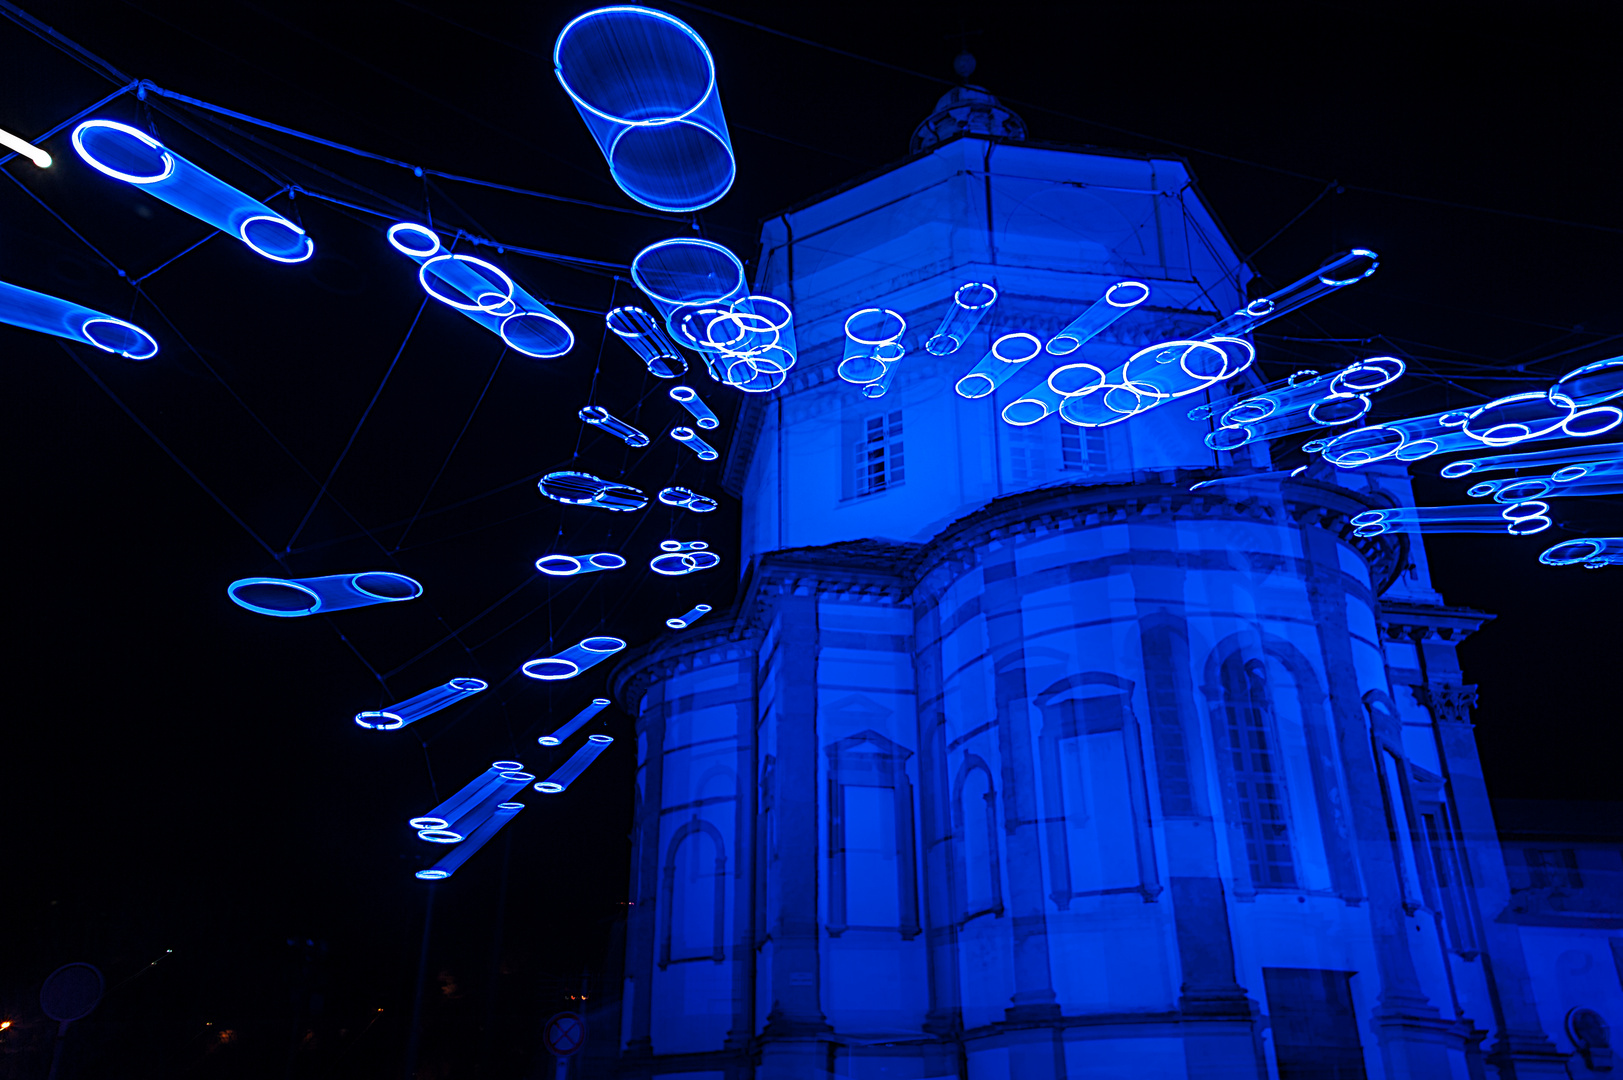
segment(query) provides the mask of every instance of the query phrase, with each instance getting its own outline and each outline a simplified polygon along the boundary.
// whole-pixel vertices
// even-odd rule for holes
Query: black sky
[[[42,1075],[38,981],[69,959],[99,964],[115,989],[74,1035],[64,1076],[398,1076],[423,909],[417,842],[402,824],[498,756],[549,768],[533,737],[603,685],[582,679],[554,691],[522,678],[393,736],[359,730],[347,717],[463,673],[501,683],[526,657],[601,630],[639,643],[692,601],[730,602],[731,569],[668,583],[633,573],[559,585],[537,581],[530,563],[550,550],[642,550],[674,530],[736,554],[737,504],[710,516],[569,512],[538,498],[535,475],[573,466],[653,490],[676,481],[719,496],[718,474],[675,446],[634,454],[574,419],[589,399],[655,432],[676,408],[592,313],[632,295],[610,275],[507,254],[502,261],[572,324],[579,344],[562,362],[501,357],[497,339],[423,297],[373,217],[309,197],[273,202],[317,237],[316,260],[284,269],[216,237],[132,289],[128,284],[207,235],[204,226],[84,169],[59,135],[50,172],[13,160],[0,181],[0,279],[79,300],[148,326],[165,351],[143,366],[0,327],[10,468],[11,702],[0,751],[8,853],[0,894],[0,1076]],[[680,3],[671,6],[711,43],[740,168],[735,191],[698,219],[701,231],[753,260],[760,219],[899,158],[945,84],[963,44],[979,59],[973,79],[1018,105],[1033,139],[1185,156],[1232,241],[1277,286],[1354,244],[1381,252],[1381,272],[1355,290],[1267,330],[1258,359],[1268,377],[1388,351],[1411,360],[1405,391],[1378,398],[1377,412],[1415,414],[1542,386],[1570,367],[1623,352],[1616,8],[1603,4],[1474,8],[1453,21],[1414,5],[909,5],[870,3],[725,8],[780,35]],[[66,0],[28,10],[133,78],[401,160],[631,210],[549,68],[554,35],[580,8],[547,3],[96,3]],[[600,726],[620,741],[567,798],[532,805],[438,894],[426,1058],[516,1077],[533,1063],[539,1023],[610,949],[625,890],[633,740],[628,719],[611,709]],[[1428,539],[1434,578],[1449,602],[1500,616],[1461,650],[1482,702],[1476,717],[1490,793],[1507,798],[1616,798],[1605,745],[1616,722],[1618,572],[1552,571],[1535,562],[1552,537]],[[280,187],[253,166],[368,207],[384,199],[506,243],[623,264],[643,245],[691,226],[439,181],[216,118],[166,99],[123,97],[96,115],[155,125],[174,147],[258,195]],[[261,620],[227,602],[226,582],[281,569],[247,530],[281,553],[392,363],[392,374],[284,565],[295,574],[396,567],[428,586],[423,601],[320,620]],[[3,21],[4,128],[30,136],[115,90],[102,73]],[[1617,533],[1616,500],[1557,508],[1576,533]],[[1423,500],[1460,499],[1421,470]],[[501,928],[494,1021],[488,1024],[496,926]],[[314,1033],[288,1069],[291,1032]],[[1370,345],[1284,340],[1376,338]]]

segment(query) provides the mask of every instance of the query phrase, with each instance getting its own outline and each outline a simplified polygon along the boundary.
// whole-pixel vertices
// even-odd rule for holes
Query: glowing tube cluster
[[[698,571],[712,568],[720,564],[720,557],[708,550],[709,544],[703,541],[682,542],[673,539],[660,542],[661,553],[650,559],[650,569],[663,576],[681,576]]]
[[[906,351],[901,340],[907,329],[906,319],[894,310],[869,306],[852,313],[844,324],[844,356],[836,371],[841,380],[861,386],[865,397],[881,397],[889,388],[896,368]]]
[[[1330,259],[1314,272],[1269,295],[1250,302],[1239,310],[1209,327],[1199,336],[1203,338],[1232,337],[1252,332],[1256,327],[1295,311],[1317,299],[1369,277],[1378,267],[1378,257],[1375,252],[1365,249],[1354,249]]]
[[[233,602],[250,611],[277,617],[299,617],[319,613],[325,614],[354,608],[414,599],[424,592],[422,585],[413,579],[397,573],[375,571],[298,579],[255,577],[236,580],[228,586],[228,596]]]
[[[361,727],[376,730],[397,730],[488,688],[488,682],[473,677],[457,677],[442,685],[381,710],[365,711],[356,714],[354,722]]]
[[[1362,537],[1376,536],[1389,531],[1531,535],[1549,528],[1552,523],[1547,514],[1548,504],[1541,501],[1527,501],[1509,505],[1487,504],[1429,507],[1403,506],[1366,511],[1350,518],[1355,535]]]
[[[719,427],[719,420],[711,409],[705,404],[696,391],[686,386],[676,386],[671,388],[669,396],[693,416],[695,420],[695,426],[700,429],[711,430]]]
[[[130,360],[147,360],[158,354],[159,346],[149,333],[132,323],[53,296],[6,283],[0,282],[0,322],[86,344]]]
[[[583,422],[615,435],[632,448],[642,448],[647,446],[650,441],[647,435],[609,413],[603,406],[590,405],[581,408],[577,414]]]
[[[626,648],[626,642],[620,638],[605,636],[592,636],[552,656],[533,659],[522,665],[521,672],[528,677],[546,681],[554,681],[572,678]]]
[[[538,483],[538,490],[548,498],[565,504],[588,506],[623,512],[635,511],[647,505],[648,497],[637,488],[603,480],[591,474],[573,471],[558,471],[544,475]]]
[[[1112,284],[1097,301],[1046,343],[1045,351],[1052,356],[1068,356],[1149,297],[1150,287],[1140,282],[1127,280]],[[1003,408],[1003,420],[1013,426],[1030,426],[1056,412],[1065,397],[1091,392],[1102,385],[1107,375],[1093,364],[1066,364],[1056,384],[1046,380]],[[985,396],[974,391],[983,389],[990,393],[982,376],[987,360],[959,382],[959,393],[971,397]]]
[[[925,350],[934,356],[945,356],[954,353],[962,346],[998,298],[998,291],[993,285],[977,282],[968,282],[955,289],[950,307],[937,330],[925,343]]]
[[[679,630],[688,628],[713,609],[709,604],[698,604],[682,615],[666,619],[665,623],[668,628]]]
[[[1599,446],[1582,446],[1515,454],[1495,455],[1457,460],[1444,465],[1440,472],[1444,478],[1456,478],[1477,473],[1510,469],[1562,466],[1582,467],[1592,465],[1623,463],[1623,444],[1615,443]]]
[[[606,159],[614,181],[633,200],[659,210],[686,214],[714,204],[731,188],[736,170],[731,142],[717,91],[715,65],[707,45],[692,28],[669,14],[647,8],[626,5],[596,9],[575,18],[560,32],[553,53],[556,77],[576,107]]]
[[[1125,280],[1109,285],[1102,297],[1047,342],[1046,351],[1053,356],[1064,356],[1073,353],[1128,312],[1150,298],[1150,288],[1139,281]]]
[[[610,735],[594,734],[587,737],[587,742],[548,778],[535,784],[535,790],[549,794],[561,793],[569,787],[585,770],[613,741]]]
[[[1550,475],[1485,480],[1470,487],[1466,493],[1469,497],[1490,498],[1500,504],[1563,497],[1606,496],[1623,494],[1623,468],[1606,465],[1594,466],[1572,466]]]
[[[386,230],[389,244],[419,265],[418,282],[429,296],[453,308],[500,337],[512,349],[533,358],[554,358],[567,354],[574,345],[574,333],[559,317],[515,282],[503,269],[475,256],[445,252],[438,234],[424,225],[400,221]]]
[[[716,500],[680,486],[672,486],[661,490],[658,494],[658,498],[661,503],[674,507],[684,508],[697,513],[706,513],[715,511],[718,507]]]
[[[415,872],[415,877],[424,880],[439,880],[449,877],[480,849],[509,821],[526,805],[519,802],[502,802],[493,807],[491,815],[480,824],[464,841],[449,849],[433,866]]]
[[[1562,542],[1542,552],[1538,560],[1545,565],[1558,566],[1581,565],[1589,569],[1600,569],[1610,565],[1623,565],[1623,537],[1591,537]]]
[[[561,744],[578,731],[582,726],[600,713],[612,703],[607,698],[595,698],[569,721],[550,734],[541,736],[538,740],[539,744],[545,746],[556,746]]]
[[[272,211],[269,207],[185,159],[140,129],[110,120],[92,119],[77,125],[70,138],[75,152],[88,164],[105,175],[130,184],[221,231],[236,238],[260,256],[281,263],[299,263],[311,258],[315,246],[303,228]]]
[[[618,570],[626,565],[626,560],[617,554],[605,552],[586,555],[553,554],[542,557],[535,562],[536,569],[543,574],[555,577],[566,577],[602,571]]]
[[[660,378],[675,378],[685,374],[689,363],[653,315],[641,307],[629,305],[613,309],[606,316],[607,326],[641,358],[649,372]]]
[[[1204,341],[1182,340],[1160,343],[1134,353],[1124,364],[1101,377],[1099,368],[1089,364],[1065,365],[1055,370],[1048,380],[1049,388],[1062,398],[1058,412],[1063,420],[1085,427],[1100,427],[1121,422],[1169,400],[1200,392],[1246,370],[1255,357],[1251,344],[1239,338],[1218,338]]]
[[[409,820],[410,827],[416,830],[438,832],[450,830],[453,822],[464,819],[511,777],[521,774],[524,767],[520,761],[495,761],[489,768],[426,814]],[[443,840],[439,842],[457,842],[450,840]]]
[[[514,770],[499,772],[492,781],[485,782],[483,777],[474,782],[482,784],[476,797],[459,806],[455,814],[445,819],[445,825],[418,829],[418,838],[428,842],[442,844],[459,844],[471,839],[499,806],[515,796],[536,777],[528,772]]]
[[[716,460],[719,456],[719,452],[702,439],[693,429],[685,426],[678,426],[671,429],[671,437],[677,441],[689,447],[701,461],[709,461]]]
[[[1206,446],[1215,450],[1233,450],[1245,444],[1318,428],[1342,426],[1361,419],[1373,406],[1367,394],[1385,387],[1401,376],[1407,365],[1396,357],[1377,357],[1360,360],[1335,373],[1273,385],[1226,408],[1219,417],[1220,426],[1205,437]]]

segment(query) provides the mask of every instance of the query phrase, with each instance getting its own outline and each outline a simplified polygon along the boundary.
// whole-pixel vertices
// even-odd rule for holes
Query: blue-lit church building
[[[614,696],[636,721],[638,759],[629,916],[619,1014],[618,1076],[696,1080],[1177,1078],[1456,1080],[1603,1075],[1613,1067],[1604,1024],[1623,1021],[1617,895],[1552,904],[1540,857],[1506,859],[1481,776],[1456,646],[1492,616],[1449,606],[1430,586],[1424,550],[1402,534],[1355,539],[1350,516],[1411,497],[1402,471],[1314,469],[1281,483],[1191,486],[1220,469],[1267,464],[1267,443],[1233,455],[1208,451],[1184,401],[1105,428],[1004,424],[998,411],[1038,380],[1016,376],[993,397],[965,401],[952,388],[998,335],[1023,330],[1046,340],[1117,279],[1147,283],[1152,297],[1072,359],[1107,360],[1196,331],[1244,303],[1247,271],[1178,159],[1041,146],[989,94],[959,87],[918,130],[905,162],[765,222],[755,289],[793,304],[801,361],[778,393],[748,396],[724,462],[723,484],[744,502],[742,586],[736,607],[630,657],[614,671]],[[847,315],[873,305],[905,315],[909,350],[887,395],[872,400],[836,376]],[[1001,298],[961,351],[941,358],[922,350],[957,285],[991,282]],[[1548,872],[1617,885],[1616,849],[1563,843]]]

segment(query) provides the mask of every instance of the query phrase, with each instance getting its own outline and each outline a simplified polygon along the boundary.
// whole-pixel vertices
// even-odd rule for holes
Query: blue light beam
[[[610,735],[594,734],[587,737],[587,742],[548,778],[535,784],[535,790],[547,794],[555,794],[564,792],[613,741]]]
[[[668,628],[679,630],[685,629],[691,626],[706,614],[713,610],[711,605],[705,604],[698,604],[682,615],[666,619],[665,623]]]
[[[356,714],[355,721],[361,727],[373,730],[397,730],[488,688],[488,682],[473,677],[457,677],[443,685],[424,692],[381,710],[364,711]]]
[[[1589,569],[1600,569],[1610,565],[1623,565],[1623,537],[1592,537],[1566,541],[1553,546],[1540,555],[1539,562],[1551,566],[1581,565]]]
[[[646,434],[609,413],[603,406],[590,405],[581,408],[577,414],[583,422],[615,435],[632,448],[644,448],[651,442]]]
[[[715,499],[694,492],[690,489],[678,485],[662,489],[658,494],[658,498],[661,503],[674,507],[687,509],[697,513],[707,513],[715,511],[719,505]]]
[[[690,448],[702,462],[716,460],[719,456],[719,452],[702,439],[693,429],[685,426],[672,427],[670,434],[672,438]]]
[[[616,553],[601,552],[587,555],[577,556],[559,553],[541,557],[535,564],[536,569],[543,574],[555,577],[567,577],[596,572],[622,569],[627,561]]]
[[[490,816],[462,842],[451,848],[430,868],[416,871],[415,877],[422,880],[441,880],[449,877],[481,848],[526,805],[518,802],[506,802],[497,805]]]
[[[586,723],[595,717],[611,704],[610,700],[605,698],[594,698],[587,706],[582,709],[569,721],[550,734],[541,736],[538,740],[540,745],[552,747],[560,745],[574,734]]]
[[[501,784],[503,774],[520,771],[525,767],[519,761],[496,761],[486,770],[425,815],[409,819],[408,825],[415,830],[445,830],[471,806],[476,805]]]
[[[1623,442],[1599,445],[1590,445],[1506,455],[1495,455],[1452,461],[1442,467],[1441,474],[1444,478],[1457,478],[1477,473],[1513,469],[1623,462]]]
[[[591,474],[574,471],[556,471],[543,476],[538,483],[538,488],[545,497],[565,504],[587,506],[622,512],[636,511],[647,505],[648,499],[645,493],[634,487],[603,480]]]
[[[688,371],[688,361],[652,314],[639,306],[629,305],[613,309],[606,316],[607,325],[643,362],[649,372],[660,378],[678,378]]]
[[[978,364],[959,380],[954,389],[963,398],[976,399],[990,395],[1026,364],[1043,353],[1043,343],[1034,335],[1024,332],[1014,332],[999,337]]]
[[[607,636],[591,636],[551,656],[533,659],[523,664],[521,670],[525,676],[544,681],[555,681],[573,678],[625,648],[627,643],[619,638]]]
[[[1371,537],[1391,531],[1445,533],[1482,533],[1518,536],[1537,534],[1553,524],[1547,515],[1548,504],[1541,501],[1527,501],[1510,505],[1488,504],[1428,507],[1402,506],[1365,511],[1350,518],[1356,537]]]
[[[236,580],[228,586],[228,598],[243,608],[260,614],[287,618],[330,613],[360,607],[411,600],[423,594],[423,585],[408,577],[390,572],[375,571],[298,579],[255,577]]]
[[[707,430],[716,429],[719,425],[719,419],[692,388],[682,385],[670,388],[669,396],[694,417],[696,428]]]
[[[62,299],[0,281],[0,322],[90,345],[109,353],[137,361],[150,359],[158,353],[160,347],[150,334],[132,323]]]
[[[973,332],[998,298],[998,291],[993,285],[977,282],[968,282],[958,287],[955,291],[949,308],[936,332],[925,342],[925,350],[934,356],[946,356],[956,352]]]

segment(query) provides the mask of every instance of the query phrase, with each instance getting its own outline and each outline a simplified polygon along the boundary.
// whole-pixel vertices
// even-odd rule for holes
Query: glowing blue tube
[[[99,349],[132,360],[147,360],[159,353],[158,343],[146,331],[126,321],[74,303],[0,281],[0,322],[95,346]]]
[[[488,769],[425,815],[409,819],[410,828],[417,830],[443,830],[448,828],[451,822],[462,816],[469,807],[477,804],[501,784],[503,774],[523,770],[522,763],[514,761],[496,761]]]
[[[1209,327],[1198,336],[1204,339],[1239,336],[1250,332],[1260,325],[1288,314],[1323,296],[1367,278],[1378,268],[1378,257],[1374,252],[1364,249],[1355,249],[1333,257],[1313,273],[1272,294],[1250,302],[1244,307]]]
[[[587,473],[572,471],[556,471],[541,478],[537,487],[545,497],[567,504],[589,506],[627,513],[647,506],[647,496],[637,488],[603,480]]]
[[[906,319],[895,311],[878,307],[867,307],[852,313],[844,324],[844,355],[836,373],[844,381],[860,385],[877,381],[885,375],[891,363],[899,359],[906,349],[899,343],[907,328]]]
[[[1599,569],[1609,565],[1623,565],[1623,537],[1594,537],[1566,541],[1551,547],[1540,555],[1539,561],[1545,565],[1554,566],[1581,565],[1590,569]]]
[[[642,448],[647,446],[651,440],[644,433],[615,417],[601,406],[590,405],[579,409],[578,416],[584,422],[614,435],[633,448]]]
[[[1466,493],[1469,497],[1482,498],[1491,496],[1495,502],[1502,504],[1561,497],[1607,496],[1623,493],[1623,469],[1601,465],[1569,467],[1549,476],[1515,477],[1483,481],[1471,486]]]
[[[695,418],[696,427],[707,430],[716,429],[719,425],[719,420],[694,390],[686,386],[676,386],[671,388],[669,396],[677,402]]]
[[[497,806],[510,800],[535,778],[533,774],[521,771],[504,771],[499,774],[497,782],[478,799],[467,804],[443,827],[419,830],[418,838],[428,842],[443,844],[460,843],[470,838],[493,814]]]
[[[535,784],[535,790],[549,794],[560,793],[567,789],[585,770],[613,741],[612,737],[600,734],[589,735],[586,744],[576,751],[567,762],[545,780]]]
[[[213,176],[138,129],[111,120],[95,119],[83,122],[74,129],[70,141],[81,159],[107,176],[137,186],[162,201],[238,239],[262,257],[286,264],[309,260],[315,247],[304,229],[271,210],[268,206]]]
[[[623,568],[626,564],[626,559],[614,553],[602,552],[581,556],[558,554],[544,556],[535,562],[536,570],[548,576],[563,577]]]
[[[397,730],[488,688],[488,682],[472,677],[458,677],[441,686],[437,687],[382,710],[359,712],[355,717],[355,722],[364,728],[376,730]]]
[[[466,840],[449,849],[432,867],[415,872],[415,877],[424,880],[439,880],[449,877],[523,808],[525,804],[516,802],[507,802],[496,805],[491,816],[469,835]]]
[[[1290,412],[1310,408],[1313,404],[1337,398],[1347,398],[1381,389],[1400,377],[1407,367],[1402,360],[1394,357],[1375,357],[1358,361],[1335,373],[1297,381],[1244,397],[1221,413],[1219,422],[1225,425],[1240,425],[1256,423]]]
[[[1214,450],[1233,450],[1250,443],[1270,440],[1305,431],[1342,426],[1357,421],[1369,412],[1372,403],[1364,394],[1320,399],[1310,404],[1305,410],[1288,412],[1262,420],[1239,424],[1226,424],[1204,436],[1204,444]]]
[[[1515,454],[1497,455],[1453,461],[1443,466],[1440,474],[1446,478],[1456,478],[1477,473],[1510,469],[1623,462],[1623,442],[1597,446],[1591,445]]]
[[[884,372],[879,378],[861,385],[860,390],[864,398],[876,399],[885,395],[893,382],[899,367],[901,357],[905,352],[899,344],[891,346],[899,352],[894,359],[881,357],[884,363]]]
[[[957,382],[955,389],[960,396],[973,399],[989,395],[1005,382],[1023,365],[1043,352],[1043,343],[1030,333],[1016,332],[999,337],[979,363]]]
[[[1074,363],[1056,368],[1045,381],[1022,397],[1006,405],[1002,414],[1004,421],[1014,426],[1028,426],[1039,422],[1059,409],[1066,399],[1090,394],[1103,388],[1107,375],[1100,367],[1086,363]]]
[[[665,12],[634,6],[614,6],[588,12],[569,22],[559,34],[553,53],[556,74],[606,158],[613,179],[630,198],[655,209],[679,213],[693,212],[717,202],[730,188],[737,173],[729,134],[717,91],[714,61],[706,44],[692,28]]]
[[[712,318],[731,312],[733,303],[747,295],[746,276],[742,263],[728,248],[710,241],[691,237],[677,237],[654,243],[638,252],[630,264],[633,283],[655,303],[674,339],[700,351],[715,351],[705,343],[704,328]],[[685,334],[682,319],[692,316]]]
[[[676,378],[686,373],[689,363],[652,314],[638,306],[623,306],[611,310],[606,317],[607,326],[637,354],[651,373],[660,378]]]
[[[627,643],[619,638],[593,635],[555,655],[531,660],[522,665],[521,672],[528,677],[546,681],[554,681],[572,678],[625,648]]]
[[[680,576],[717,566],[720,562],[719,556],[708,550],[708,544],[703,541],[684,542],[673,540],[661,541],[661,553],[650,560],[650,569],[664,576]]]
[[[997,299],[998,291],[993,285],[970,281],[956,289],[951,304],[938,329],[925,343],[925,350],[933,355],[940,356],[950,355],[961,347]]]
[[[672,486],[661,490],[658,495],[659,501],[666,505],[690,510],[699,513],[712,512],[718,508],[718,503],[712,498],[704,496],[684,487]]]
[[[1403,461],[1415,461],[1441,453],[1567,437],[1584,438],[1606,433],[1623,422],[1623,410],[1609,404],[1580,409],[1552,401],[1546,393],[1532,392],[1505,396],[1473,410],[1453,410],[1356,429],[1330,440],[1321,450],[1326,460],[1339,467],[1352,468],[1393,457]]]
[[[299,579],[287,579],[256,577],[236,580],[228,586],[228,595],[233,602],[253,612],[279,617],[299,617],[317,613],[329,613],[354,608],[414,599],[423,593],[423,587],[414,579],[391,572],[376,571]]]
[[[1623,356],[1583,365],[1561,377],[1548,391],[1551,401],[1577,408],[1588,408],[1623,396]]]
[[[669,618],[665,621],[668,628],[679,630],[686,629],[713,609],[709,604],[698,604],[680,616]]]
[[[541,736],[538,740],[539,744],[545,746],[557,746],[567,740],[586,723],[600,713],[612,703],[607,698],[594,698],[590,703],[565,724],[550,734]]]
[[[1356,535],[1362,537],[1376,536],[1389,531],[1505,534],[1517,536],[1534,534],[1549,528],[1553,522],[1547,517],[1548,504],[1540,501],[1528,501],[1509,505],[1489,504],[1431,507],[1402,506],[1365,511],[1349,519]]]
[[[706,442],[691,428],[683,426],[673,427],[670,433],[673,438],[693,450],[701,461],[709,461],[717,459],[719,455],[718,451]]]
[[[419,264],[418,282],[429,296],[457,310],[498,336],[513,350],[535,358],[555,358],[566,354],[574,347],[574,333],[559,317],[515,282],[504,270],[487,261],[471,256],[444,252],[438,234],[423,225],[400,221],[386,230],[390,245]]]
[[[1221,417],[1230,409],[1244,401],[1270,394],[1280,390],[1298,385],[1321,375],[1317,370],[1303,369],[1285,378],[1266,384],[1258,389],[1224,397],[1194,407],[1187,412],[1188,419],[1195,421],[1206,421]]]
[[[1109,286],[1100,300],[1096,301],[1047,343],[1046,350],[1051,355],[1064,356],[1072,353],[1134,308],[1150,297],[1150,287],[1140,282],[1125,279]]]

